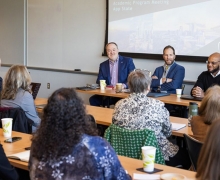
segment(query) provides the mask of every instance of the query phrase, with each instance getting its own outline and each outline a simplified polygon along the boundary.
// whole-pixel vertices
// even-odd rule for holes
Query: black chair
[[[197,163],[200,151],[202,147],[203,143],[186,134],[184,134],[184,138],[186,143],[186,147],[190,158],[190,162],[191,160],[193,170],[196,171],[197,167]]]
[[[2,107],[0,107],[0,119],[5,118],[12,118],[13,120],[12,129],[13,131],[17,131],[19,132],[31,134],[32,132],[32,125],[35,123],[32,120],[28,119],[24,111],[20,108]],[[2,124],[0,122],[0,128],[2,128]]]

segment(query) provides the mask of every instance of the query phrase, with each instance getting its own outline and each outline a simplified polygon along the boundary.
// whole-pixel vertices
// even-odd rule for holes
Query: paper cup
[[[105,90],[106,84],[106,80],[100,80],[100,90]]]
[[[116,86],[116,92],[119,92],[117,93],[122,92],[122,83],[117,83]]]
[[[10,118],[5,118],[1,119],[2,122],[3,136],[7,138],[10,137],[11,137],[12,133],[12,120],[14,119]]]
[[[143,170],[147,172],[151,172],[154,171],[154,164],[156,152],[156,148],[152,146],[146,146],[142,147],[142,154],[143,166]]]
[[[177,97],[181,97],[182,91],[182,89],[176,89],[176,93]]]

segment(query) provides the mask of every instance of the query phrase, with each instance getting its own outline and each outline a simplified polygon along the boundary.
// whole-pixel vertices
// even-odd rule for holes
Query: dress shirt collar
[[[217,77],[220,73],[220,69],[216,75],[212,75],[214,74],[210,73],[211,74],[213,78]]]
[[[164,70],[166,70],[166,72],[169,68],[170,70],[170,68],[174,63],[175,65],[175,60],[171,65],[167,65],[166,62],[164,65]],[[167,69],[166,67],[167,66]]]
[[[112,65],[116,63],[118,63],[119,57],[119,55],[115,61],[113,61],[109,59],[109,63]]]

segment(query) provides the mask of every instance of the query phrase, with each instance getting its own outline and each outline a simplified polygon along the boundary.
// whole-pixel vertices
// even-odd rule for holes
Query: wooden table
[[[139,160],[122,156],[118,156],[121,163],[125,170],[127,170],[132,177],[133,173],[143,174],[147,174],[146,173],[138,171],[135,169],[143,167],[143,164],[141,160]],[[195,177],[196,172],[181,169],[168,166],[157,164],[155,164],[155,168],[162,169],[163,171],[154,174],[174,173],[182,174],[188,178],[187,180],[196,178]]]
[[[93,106],[87,105],[86,106],[87,113],[93,115],[95,119],[97,124],[105,125],[108,126],[112,123],[112,119],[113,109],[107,108]],[[172,135],[183,137],[184,132],[186,134],[193,135],[193,134],[190,127],[188,127],[188,121],[186,118],[182,118],[170,116],[170,121],[176,123],[181,123],[186,124],[186,127],[181,129],[177,131],[174,131],[173,130]],[[48,103],[46,98],[36,98],[35,103],[36,105],[40,105]],[[37,111],[40,113],[42,113],[42,108],[37,108]]]
[[[198,104],[198,108],[199,107],[201,103],[200,101],[196,101],[183,99],[177,97],[176,94],[172,94],[168,96],[159,97],[155,98],[165,103],[170,104],[176,105],[189,106],[189,102],[196,102]],[[129,96],[129,94],[127,93],[116,93],[115,90],[110,89],[102,90],[98,89],[86,91],[76,89],[77,92],[82,93],[94,95],[96,94],[97,95],[108,96],[112,97],[125,98]]]
[[[32,135],[18,132],[14,131],[12,133],[12,137],[22,137],[22,139],[18,141],[11,143],[4,143],[4,140],[8,138],[4,138],[3,133],[1,128],[0,130],[0,141],[3,146],[4,150],[6,155],[8,155],[20,152],[25,151],[24,147],[30,147],[31,143],[31,139]],[[26,162],[21,161],[13,159],[9,159],[10,163],[14,166],[25,170],[28,170],[28,163]]]
[[[13,131],[12,134],[13,137],[18,136],[16,137],[21,137],[23,138],[19,141],[12,143],[5,143],[3,142],[6,138],[3,137],[3,133],[1,128],[0,131],[0,140],[3,146],[4,150],[7,156],[8,155],[24,151],[25,146],[26,147],[30,147],[31,143],[31,135]],[[140,160],[130,158],[122,156],[119,156],[119,159],[122,165],[128,172],[131,176],[135,173],[144,174],[144,173],[138,171],[135,169],[142,167],[142,161]],[[155,167],[161,169],[163,169],[164,170],[156,174],[171,173],[179,173],[184,175],[189,178],[193,178],[195,176],[195,172],[184,170],[176,168],[163,165],[155,164]],[[9,158],[10,163],[14,166],[25,170],[28,170],[28,163],[17,160],[11,159]]]
[[[94,106],[86,105],[87,113],[93,115],[95,119],[97,124],[105,125],[108,126],[112,123],[112,119],[113,109],[108,108],[98,107]],[[188,119],[184,118],[182,118],[170,116],[170,121],[174,123],[179,123],[186,124],[186,127],[183,128],[177,131],[172,131],[172,135],[183,137],[183,133],[184,134],[194,135],[193,134],[191,130],[191,127],[188,127]]]

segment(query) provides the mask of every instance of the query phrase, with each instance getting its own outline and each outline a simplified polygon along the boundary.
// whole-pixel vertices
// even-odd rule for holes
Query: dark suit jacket
[[[135,66],[133,62],[132,58],[120,56],[119,54],[118,71],[118,82],[121,83],[126,84],[126,88],[127,86],[127,78],[130,72],[134,70],[135,68]],[[107,60],[102,63],[101,63],[99,68],[99,72],[96,83],[99,84],[100,82],[98,81],[102,80],[106,80],[106,84],[109,85],[111,84],[110,69],[109,64],[109,60]]]
[[[151,87],[153,91],[156,91],[158,88],[158,86],[161,86],[161,91],[167,91],[169,93],[176,94],[176,89],[182,89],[182,86],[183,80],[185,76],[185,69],[184,67],[179,65],[175,63],[170,67],[168,74],[167,73],[167,78],[171,78],[172,80],[172,82],[166,83],[162,83],[164,84],[160,85],[160,80],[162,77],[164,72],[164,68],[165,67],[161,66],[157,68],[152,76],[156,76],[159,78],[157,79],[152,79]]]

